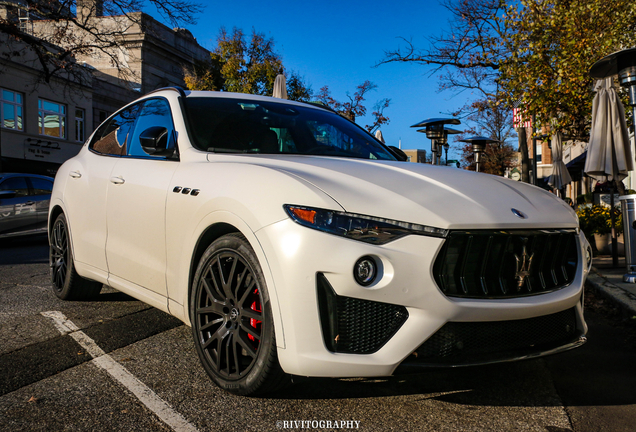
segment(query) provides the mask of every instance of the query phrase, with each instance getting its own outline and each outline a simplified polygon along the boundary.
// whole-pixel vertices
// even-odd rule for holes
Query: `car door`
[[[11,194],[3,198],[4,197],[0,196],[0,235],[5,235],[28,230],[35,228],[37,221],[37,217],[35,203],[29,195],[29,188],[26,178],[22,176],[15,176],[4,179],[0,183],[0,191],[5,191]]]
[[[166,266],[165,214],[167,193],[171,179],[178,165],[177,159],[160,156],[151,156],[142,150],[139,140],[139,134],[151,127],[161,126],[167,128],[170,139],[174,139],[174,127],[168,101],[162,98],[154,98],[143,101],[126,156],[119,159],[111,174],[107,197],[107,221],[108,231],[106,252],[109,269],[109,283],[116,287],[121,286],[136,290],[144,288],[152,292],[146,295],[158,294],[165,297],[167,293],[165,276]],[[135,286],[126,286],[130,282]]]
[[[68,172],[69,178],[66,183],[65,204],[73,238],[74,254],[74,260],[86,264],[107,274],[108,270],[105,251],[107,230],[107,191],[112,171],[116,163],[125,152],[136,120],[137,106],[132,106],[121,111],[112,117],[100,126],[91,139],[88,152],[82,157],[70,159]]]

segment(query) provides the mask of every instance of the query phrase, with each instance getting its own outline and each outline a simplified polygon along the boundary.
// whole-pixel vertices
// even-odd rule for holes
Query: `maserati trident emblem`
[[[512,213],[516,216],[523,219],[527,218],[527,216],[522,212],[514,208],[511,208]]]
[[[524,284],[526,279],[530,274],[534,252],[532,255],[528,255],[526,245],[527,247],[528,238],[523,236],[522,241],[522,247],[521,256],[515,254],[516,264],[515,280],[517,281],[517,291],[520,291]]]

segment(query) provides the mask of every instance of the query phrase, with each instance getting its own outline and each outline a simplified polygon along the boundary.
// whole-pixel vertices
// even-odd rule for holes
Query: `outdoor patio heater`
[[[448,135],[453,135],[463,133],[463,131],[447,127],[445,127],[446,137],[448,137]],[[449,145],[446,138],[446,141],[443,146],[444,147],[445,155],[445,164],[448,165],[448,155]],[[441,155],[441,149],[440,151],[440,157]]]
[[[633,120],[636,125],[636,48],[631,48],[613,53],[595,62],[590,69],[589,74],[592,78],[598,79],[602,79],[617,75],[621,86],[627,88],[629,93],[629,103],[632,108]],[[623,229],[627,272],[623,277],[623,282],[636,283],[636,195],[620,196],[623,220]]]
[[[476,166],[476,172],[480,172],[480,167],[481,155],[485,150],[487,144],[500,142],[499,141],[481,136],[474,136],[460,141],[470,143],[472,147],[474,154],[474,158]]]
[[[430,118],[422,121],[410,127],[422,127],[425,129],[419,129],[418,132],[426,133],[427,138],[431,139],[431,150],[433,158],[432,164],[437,165],[440,163],[441,150],[447,142],[448,133],[444,125],[447,124],[459,125],[461,123],[459,119],[451,118]]]

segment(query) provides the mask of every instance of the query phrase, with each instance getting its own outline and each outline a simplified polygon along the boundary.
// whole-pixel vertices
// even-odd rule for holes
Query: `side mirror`
[[[0,193],[0,200],[3,199],[10,199],[15,197],[16,195],[16,191],[12,190],[1,190]]]
[[[388,147],[399,161],[408,161],[408,156],[402,150],[397,147],[393,146],[388,146]]]
[[[143,131],[139,136],[140,144],[144,152],[150,155],[157,156],[168,156],[172,154],[174,150],[173,146],[169,142],[169,133],[167,128],[159,126],[153,126]]]

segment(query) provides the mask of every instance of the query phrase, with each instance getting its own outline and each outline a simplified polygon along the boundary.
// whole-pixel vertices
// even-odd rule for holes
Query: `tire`
[[[77,273],[74,266],[74,262],[70,240],[68,224],[64,214],[62,212],[56,219],[51,230],[49,241],[49,261],[51,269],[51,279],[53,290],[57,297],[64,300],[87,300],[96,297],[102,289],[102,284],[94,281],[83,278]]]
[[[243,235],[232,233],[219,238],[208,247],[199,261],[192,287],[190,302],[190,313],[193,335],[197,352],[204,368],[213,381],[224,390],[237,395],[251,395],[268,393],[279,389],[289,383],[289,377],[281,369],[278,360],[270,301],[265,281],[255,253]]]

